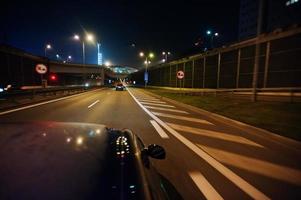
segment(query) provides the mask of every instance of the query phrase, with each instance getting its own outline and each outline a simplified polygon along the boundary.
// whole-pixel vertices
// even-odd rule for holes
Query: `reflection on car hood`
[[[126,199],[143,199],[142,185],[137,167],[131,135],[117,130],[108,129],[101,125],[77,123],[37,122],[32,123],[13,123],[1,124],[0,151],[0,199],[94,199],[98,198],[105,199],[118,199],[122,196]]]

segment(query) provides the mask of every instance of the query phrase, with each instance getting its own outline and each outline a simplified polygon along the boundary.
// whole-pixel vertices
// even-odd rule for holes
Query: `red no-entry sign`
[[[183,79],[184,77],[184,72],[181,70],[177,72],[177,78],[179,79]]]
[[[37,73],[42,74],[48,73],[47,72],[47,66],[46,66],[43,64],[37,64],[35,68]]]

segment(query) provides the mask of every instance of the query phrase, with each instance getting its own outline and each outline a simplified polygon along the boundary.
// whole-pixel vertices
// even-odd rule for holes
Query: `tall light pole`
[[[171,53],[169,51],[167,52],[163,51],[162,54],[164,58],[163,57],[163,62],[167,62],[168,58],[168,57]]]
[[[143,58],[145,57],[145,62],[144,60],[145,68],[144,80],[145,82],[145,88],[147,87],[148,77],[148,65],[152,62],[148,59],[150,59],[154,58],[154,54],[151,52],[147,55],[148,54],[144,54],[144,52],[140,52],[139,55],[142,59]]]
[[[71,62],[72,58],[72,56],[70,54],[67,58],[67,61]]]
[[[48,44],[45,46],[44,53],[44,54],[46,58],[47,50],[52,48],[50,44]]]
[[[214,33],[210,30],[207,30],[206,33],[209,37],[210,35],[210,44],[212,49],[213,47],[213,41],[214,37],[218,37],[219,35],[220,34],[216,32],[213,34]]]
[[[82,42],[82,55],[83,67],[85,67],[85,40],[83,37]],[[93,42],[94,40],[94,36],[91,34],[87,34],[86,36],[86,40],[89,42]],[[78,36],[77,34],[73,36],[74,40],[80,41],[81,40],[79,34]],[[86,74],[85,72],[85,77],[84,77],[86,80]]]

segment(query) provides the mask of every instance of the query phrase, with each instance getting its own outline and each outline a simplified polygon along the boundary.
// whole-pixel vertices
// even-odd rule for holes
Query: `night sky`
[[[2,0],[1,11],[1,33],[0,41],[38,55],[44,55],[44,47],[48,42],[54,47],[47,54],[54,59],[56,52],[65,58],[70,54],[75,62],[81,62],[81,44],[71,39],[75,33],[83,35],[85,30],[94,34],[102,46],[104,60],[109,60],[114,64],[136,67],[140,67],[142,62],[138,55],[141,50],[154,52],[158,61],[161,57],[161,51],[172,51],[173,58],[201,50],[206,44],[206,38],[205,31],[210,29],[220,34],[216,45],[228,44],[237,40],[239,7],[239,0],[223,1],[225,0],[165,1],[128,0],[120,1],[48,1],[12,1]],[[97,64],[97,54],[96,45],[87,44],[87,63]],[[197,47],[193,45],[200,38],[205,42],[203,46]],[[136,46],[132,47],[133,42]]]

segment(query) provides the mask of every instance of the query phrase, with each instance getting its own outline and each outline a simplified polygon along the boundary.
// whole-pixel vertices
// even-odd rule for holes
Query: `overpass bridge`
[[[47,80],[48,85],[81,85],[89,82],[90,84],[101,85],[105,84],[107,78],[113,79],[124,78],[132,71],[124,70],[126,67],[114,66],[107,67],[103,65],[84,64],[74,63],[65,63],[48,59],[48,58],[31,54],[24,51],[8,45],[0,44],[0,86],[4,86],[8,84],[20,86],[29,85],[33,86],[41,84],[41,76],[35,70],[35,66],[38,64],[43,64],[48,67],[48,71],[43,77],[44,80]],[[55,75],[55,80],[50,79],[51,75]],[[123,68],[123,70],[115,70]]]

